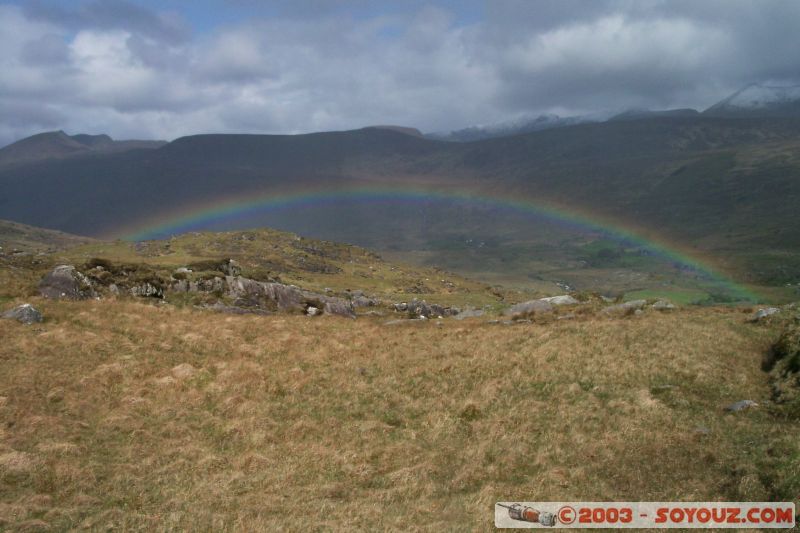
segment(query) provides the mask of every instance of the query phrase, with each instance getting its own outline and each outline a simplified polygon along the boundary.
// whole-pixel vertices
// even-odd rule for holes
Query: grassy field
[[[27,298],[44,311],[47,321],[34,327],[0,320],[0,529],[240,530],[387,529],[438,531],[490,530],[496,500],[800,500],[800,426],[770,405],[768,379],[759,364],[777,334],[777,326],[748,324],[743,309],[700,308],[614,319],[586,313],[575,319],[508,326],[478,321],[419,321],[387,326],[379,319],[235,316],[128,300],[53,302]],[[734,414],[724,413],[723,406],[740,399],[756,399],[762,407]]]
[[[0,319],[0,530],[387,530],[455,531],[492,529],[495,500],[800,500],[800,423],[792,411],[771,401],[770,376],[761,365],[792,310],[758,325],[747,321],[753,308],[685,306],[664,314],[647,307],[643,314],[616,318],[600,312],[600,298],[526,322],[507,324],[495,312],[535,293],[491,287],[439,270],[387,262],[369,250],[267,230],[227,233],[200,233],[149,243],[92,242],[61,251],[0,256],[0,311],[27,301],[45,313],[45,322],[28,326]],[[177,268],[210,259],[235,258],[247,276],[276,277],[304,288],[341,294],[358,289],[385,302],[372,310],[384,316],[336,317],[228,315],[194,307],[191,300],[114,297],[78,302],[44,300],[37,296],[37,280],[56,263],[82,264],[97,256],[169,277]],[[398,321],[388,304],[415,297],[452,305],[484,307],[489,311],[482,318]],[[684,304],[703,293],[673,291],[628,293],[627,299],[667,297]],[[723,407],[742,398],[756,400],[761,407],[727,414]]]

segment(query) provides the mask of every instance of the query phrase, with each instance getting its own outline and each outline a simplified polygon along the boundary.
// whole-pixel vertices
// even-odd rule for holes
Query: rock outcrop
[[[571,305],[575,305],[581,303],[571,295],[560,295],[556,296],[541,298],[540,301],[546,302],[554,306]]]
[[[668,311],[676,309],[676,306],[667,300],[660,299],[651,305],[652,309],[660,311]]]
[[[135,271],[128,267],[116,267],[107,262],[99,264],[100,260],[94,260],[90,265],[88,277],[72,266],[61,265],[45,276],[40,285],[40,291],[44,297],[82,299],[96,296],[96,288],[118,296],[125,290],[134,297],[164,298],[168,291],[183,293],[195,293],[205,299],[203,307],[233,313],[247,313],[268,314],[274,312],[284,312],[308,314],[328,314],[355,318],[355,303],[350,299],[324,295],[276,282],[262,282],[240,276],[241,268],[233,259],[220,262],[198,263],[195,268],[216,268],[216,271],[205,271],[197,277],[192,277],[194,270],[187,268],[176,270],[171,277],[151,271]],[[377,302],[360,293],[357,297],[359,306],[372,306]]]
[[[780,308],[772,307],[768,307],[766,308],[762,308],[755,312],[749,319],[750,322],[757,322],[761,321],[770,316],[780,313]]]
[[[394,310],[400,312],[404,312],[408,314],[410,318],[423,318],[427,319],[434,318],[440,318],[458,315],[462,311],[458,308],[442,306],[438,304],[430,304],[423,300],[417,300],[415,299],[408,303],[404,302],[393,305]]]
[[[42,322],[43,318],[42,314],[31,305],[26,303],[5,312],[0,316],[5,319],[13,319],[27,325]]]
[[[481,309],[465,309],[453,317],[457,320],[462,320],[470,318],[475,318],[482,317],[485,313],[485,311]]]
[[[225,279],[227,286],[227,295],[234,299],[235,305],[245,307],[249,306],[284,312],[293,312],[316,315],[320,309],[325,314],[330,314],[355,318],[353,303],[345,299],[323,295],[308,291],[304,291],[298,287],[272,282],[260,282],[238,276],[229,276]]]
[[[69,265],[61,265],[56,267],[42,279],[39,285],[39,292],[44,298],[80,300],[96,297],[96,293],[89,279],[73,266]]]
[[[539,299],[519,303],[506,310],[504,314],[510,317],[511,320],[520,320],[532,317],[536,315],[552,312],[553,308],[553,305],[547,301]]]

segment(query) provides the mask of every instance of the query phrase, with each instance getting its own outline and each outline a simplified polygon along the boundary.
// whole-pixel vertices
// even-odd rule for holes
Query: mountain
[[[455,142],[467,142],[505,136],[509,136],[578,124],[599,121],[592,118],[583,116],[563,117],[551,114],[534,117],[523,117],[515,120],[480,126],[472,126],[462,129],[449,132],[430,133],[425,135],[427,138]]]
[[[775,86],[756,84],[751,84],[705,110],[703,114],[707,116],[732,118],[741,117],[800,117],[800,85],[788,86]]]
[[[681,109],[661,110],[631,109],[615,115],[608,119],[609,121],[632,120],[637,120],[646,118],[669,117],[693,117],[699,114],[697,110],[689,108],[679,108]]]
[[[89,236],[120,236],[203,206],[217,206],[231,202],[253,206],[158,230],[160,235],[195,229],[227,230],[266,226],[373,248],[406,262],[435,265],[485,280],[549,289],[556,283],[614,293],[678,283],[700,290],[701,272],[687,278],[682,266],[664,266],[646,249],[602,228],[616,224],[700,258],[745,282],[791,290],[800,279],[800,229],[795,220],[800,206],[800,120],[769,118],[726,119],[704,116],[662,116],[575,125],[466,143],[441,142],[380,128],[298,135],[199,135],[180,138],[157,149],[99,153],[92,157],[67,157],[0,168],[0,217]],[[545,203],[564,213],[599,222],[590,227],[516,208],[511,200]],[[346,191],[388,189],[410,192],[388,197]],[[272,196],[297,200],[259,205],[254,199]],[[465,200],[464,195],[489,199],[485,201]]]
[[[398,132],[403,133],[417,137],[423,137],[423,135],[417,128],[401,126],[393,125],[373,125],[375,126],[370,126],[366,129],[372,128],[389,130]]]
[[[15,142],[0,149],[0,166],[33,162],[46,159],[61,158],[79,155],[116,152],[121,152],[136,149],[148,149],[157,148],[164,145],[166,141],[146,141],[132,140],[116,141],[104,134],[97,135],[79,134],[71,136],[62,131],[54,131],[34,135]]]

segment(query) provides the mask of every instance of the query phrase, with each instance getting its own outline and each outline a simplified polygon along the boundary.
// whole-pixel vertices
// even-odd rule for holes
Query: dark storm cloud
[[[27,17],[78,30],[90,28],[95,29],[120,29],[129,30],[156,40],[174,44],[185,41],[191,35],[188,29],[179,19],[163,14],[157,14],[133,3],[123,0],[93,0],[93,1],[77,5],[74,9],[66,8],[50,3],[39,1],[33,1],[25,4],[24,11]]]
[[[582,110],[609,108],[663,106],[707,106],[731,91],[750,83],[772,80],[790,82],[800,78],[800,3],[740,0],[670,1],[631,1],[615,0],[586,2],[571,0],[549,3],[512,1],[491,3],[486,23],[481,30],[482,56],[486,61],[499,58],[497,74],[504,81],[494,99],[498,107],[510,110],[537,106]]]
[[[48,65],[65,64],[68,60],[68,48],[64,38],[56,34],[46,34],[25,43],[21,53],[21,58],[25,63],[33,65]]]
[[[220,0],[214,13],[212,4],[168,4],[193,10],[189,18],[121,0],[71,3],[29,2],[22,7],[0,4],[0,136],[0,144],[49,126],[126,136],[168,138],[203,131],[295,132],[352,128],[374,123],[400,123],[431,131],[504,120],[518,115],[552,112],[567,114],[640,108],[706,107],[748,83],[768,81],[791,82],[800,79],[800,2],[752,0],[539,0],[406,2],[280,1]],[[212,20],[223,13],[227,22],[203,33],[192,33],[186,20]]]

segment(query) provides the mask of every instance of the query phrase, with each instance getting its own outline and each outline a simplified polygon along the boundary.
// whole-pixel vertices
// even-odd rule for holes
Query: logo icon
[[[553,513],[540,511],[531,507],[525,506],[519,503],[515,503],[510,505],[506,505],[502,503],[496,503],[497,506],[507,509],[509,517],[514,520],[535,523],[548,527],[553,527],[556,523],[556,517]]]

